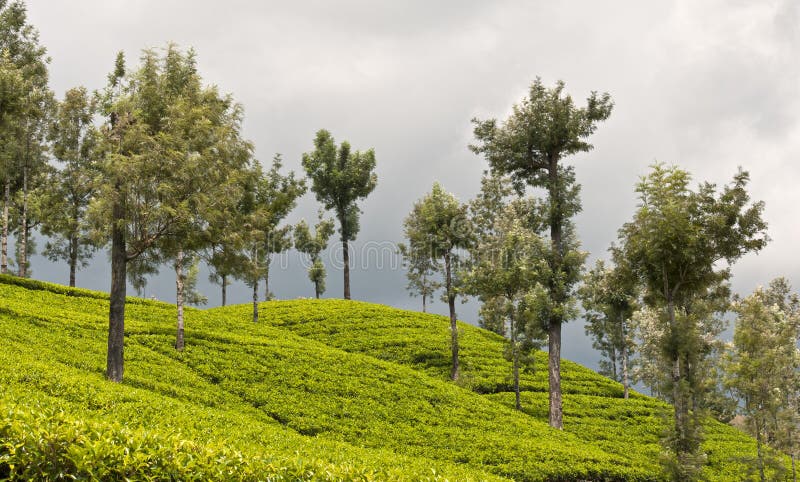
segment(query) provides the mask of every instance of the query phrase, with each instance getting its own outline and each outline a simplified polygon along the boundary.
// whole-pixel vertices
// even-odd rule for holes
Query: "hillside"
[[[492,333],[463,324],[464,382],[456,384],[447,381],[448,324],[444,318],[359,302],[303,300],[261,304],[259,325],[250,322],[248,305],[186,312],[186,351],[174,351],[174,306],[131,298],[127,308],[125,381],[120,386],[104,381],[108,302],[104,294],[0,276],[0,387],[0,480],[14,471],[22,480],[43,472],[53,478],[60,473],[108,479],[145,478],[276,480],[570,480],[658,480],[658,437],[669,413],[668,405],[640,395],[623,401],[620,385],[566,360],[563,366],[565,397],[565,432],[551,430],[546,423],[545,369],[523,376],[524,413],[514,411],[501,339]],[[745,471],[740,459],[755,456],[755,443],[734,429],[710,420],[706,427],[710,480],[740,480]]]

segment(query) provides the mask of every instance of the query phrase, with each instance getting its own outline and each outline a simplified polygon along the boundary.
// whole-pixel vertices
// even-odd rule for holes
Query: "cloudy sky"
[[[323,127],[360,149],[375,148],[379,181],[376,191],[363,203],[362,231],[356,244],[353,297],[417,310],[420,301],[406,296],[404,275],[387,256],[374,255],[402,237],[402,221],[413,203],[437,180],[465,201],[476,193],[485,161],[469,152],[472,118],[505,117],[537,75],[550,85],[561,78],[575,99],[585,98],[591,90],[610,92],[616,104],[612,116],[593,136],[594,151],[571,158],[583,187],[583,213],[575,220],[584,246],[593,259],[604,256],[620,225],[629,219],[636,205],[633,185],[654,161],[675,163],[691,171],[696,179],[725,183],[740,165],[751,172],[753,197],[765,201],[772,242],[761,254],[748,256],[735,265],[734,289],[743,294],[781,274],[800,287],[798,207],[800,200],[800,5],[794,0],[749,2],[745,0],[652,2],[411,1],[401,2],[344,1],[275,2],[160,0],[79,0],[67,2],[28,0],[29,14],[52,58],[50,84],[59,96],[72,86],[102,87],[119,49],[134,61],[143,47],[162,47],[169,41],[197,50],[200,70],[206,81],[232,94],[246,109],[245,135],[256,143],[258,158],[267,162],[277,151],[283,154],[287,167],[300,172],[300,154],[311,149],[314,132]],[[295,254],[278,261],[270,283],[278,298],[311,296],[313,291]],[[593,367],[598,361],[579,319],[565,327],[564,355]],[[78,278],[78,285],[107,291],[109,283],[107,256],[102,252]],[[66,283],[67,268],[34,257],[34,277]],[[167,269],[147,287],[147,295],[174,301],[174,279]],[[312,194],[307,194],[288,221],[314,218],[317,206]],[[341,296],[341,273],[330,267],[327,296]],[[458,307],[461,319],[475,323],[477,306],[472,302]],[[201,288],[214,306],[219,303],[219,290],[203,280]],[[244,285],[231,287],[231,300],[245,303],[249,296]],[[361,252],[369,241],[373,256]],[[433,307],[443,313],[446,307],[439,301]]]

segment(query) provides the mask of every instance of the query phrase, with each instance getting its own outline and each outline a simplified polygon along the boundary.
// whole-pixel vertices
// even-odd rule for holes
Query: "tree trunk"
[[[624,318],[621,319],[622,341],[621,349],[622,367],[623,398],[628,400],[629,396],[629,389],[630,381],[629,383],[628,362],[628,352],[626,339],[627,335],[625,326],[625,322]]]
[[[175,348],[179,351],[182,351],[184,347],[184,317],[185,279],[183,270],[184,258],[184,254],[183,250],[179,250],[177,254],[175,262],[176,284],[177,325],[177,332]]]
[[[551,323],[549,329],[548,352],[549,382],[549,421],[552,428],[563,429],[562,401],[560,367],[561,337],[561,322],[557,323]]]
[[[256,323],[258,322],[258,285],[257,281],[254,281],[253,286],[253,322]]]
[[[23,168],[23,192],[22,215],[20,233],[20,250],[18,262],[18,275],[23,278],[27,276],[27,242],[28,228],[27,224],[28,190],[28,171],[27,160],[26,164]]]
[[[449,252],[444,255],[446,271],[446,287],[450,319],[451,339],[452,366],[451,371],[451,380],[456,381],[459,376],[459,350],[458,333],[455,306],[455,295],[452,288],[451,257]]]
[[[4,194],[3,217],[2,237],[0,240],[0,273],[7,274],[8,270],[8,246],[9,224],[10,187],[10,179],[6,179],[4,185]]]
[[[117,183],[114,195],[118,197],[114,201],[112,209],[112,234],[111,263],[112,272],[110,294],[109,325],[107,363],[107,378],[112,381],[121,382],[123,378],[124,362],[123,354],[124,338],[124,327],[126,292],[126,277],[127,261],[125,229],[121,224],[125,218],[125,204],[119,183]]]
[[[519,349],[516,342],[512,341],[514,345],[512,353],[513,361],[513,378],[515,398],[515,406],[516,410],[522,410],[521,406],[520,393],[520,383],[519,374],[520,370],[519,363]]]
[[[319,281],[317,280],[314,281],[315,291],[315,295],[316,299],[319,299],[320,297],[320,290]]]
[[[796,469],[795,455],[794,452],[791,456],[791,460],[792,476],[793,482],[797,482]]]
[[[70,238],[69,243],[69,287],[76,287],[76,272],[77,268],[78,246],[78,242],[77,235],[73,234]]]
[[[762,482],[766,482],[764,464],[762,446],[762,442],[761,427],[759,423],[759,416],[757,415],[755,416],[756,426],[756,435],[757,449],[758,465],[760,480]]]
[[[343,250],[343,255],[344,269],[343,273],[344,281],[344,299],[349,300],[351,299],[350,280],[350,271],[349,266],[350,262],[349,257],[349,251],[348,240],[343,238],[342,240]]]
[[[264,285],[265,288],[264,301],[270,301],[271,297],[269,286],[269,271],[271,263],[271,255],[268,253],[266,256],[265,264]]]
[[[422,297],[422,312],[425,313],[426,313],[426,301],[427,297],[426,294],[423,294]]]
[[[551,314],[548,324],[549,329],[548,338],[548,367],[549,389],[549,423],[552,428],[563,429],[563,421],[560,364],[562,320],[560,316]],[[550,200],[550,226],[552,257],[552,278],[561,274],[563,250],[562,241],[562,214],[558,174],[558,157],[550,154],[548,170],[548,192]],[[549,288],[551,300],[556,304],[564,303],[561,289],[555,279],[551,279]]]
[[[221,292],[222,298],[222,307],[226,306],[227,284],[227,275],[223,274],[222,276],[221,274],[221,280],[222,282],[221,286],[222,294]]]

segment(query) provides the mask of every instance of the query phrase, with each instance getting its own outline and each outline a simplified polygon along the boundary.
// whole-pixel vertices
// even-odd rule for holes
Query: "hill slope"
[[[261,304],[261,324],[251,323],[247,306],[187,311],[186,351],[174,351],[174,307],[135,299],[127,307],[125,382],[117,386],[103,380],[108,303],[104,294],[0,277],[0,386],[0,478],[22,469],[122,478],[171,475],[180,478],[294,479],[357,480],[489,480],[507,477],[517,480],[659,480],[657,440],[670,407],[644,396],[622,401],[619,385],[571,362],[564,362],[565,432],[551,430],[546,423],[544,370],[523,377],[525,413],[513,411],[500,337],[463,324],[465,384],[446,382],[448,328],[444,318],[358,302],[305,300]],[[709,479],[738,480],[743,472],[738,457],[756,453],[752,441],[728,426],[708,422]]]

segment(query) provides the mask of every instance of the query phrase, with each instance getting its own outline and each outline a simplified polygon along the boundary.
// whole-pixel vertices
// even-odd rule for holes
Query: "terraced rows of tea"
[[[108,301],[105,294],[0,276],[0,467],[0,479],[13,476],[23,480],[42,474],[104,479],[245,480],[660,480],[658,435],[666,427],[669,405],[641,395],[623,401],[620,385],[572,362],[563,362],[565,431],[550,430],[546,422],[546,369],[523,375],[523,412],[515,411],[501,337],[466,324],[461,325],[463,345],[463,380],[457,384],[447,381],[449,328],[445,318],[365,303],[334,300],[276,301],[260,304],[260,324],[251,323],[250,305],[186,311],[186,350],[177,353],[174,344],[174,306],[131,298],[127,304],[124,383],[114,384],[104,380]],[[742,460],[755,455],[755,442],[731,427],[709,420],[706,426],[709,480],[735,480],[744,471]],[[544,355],[537,364],[545,368]]]

